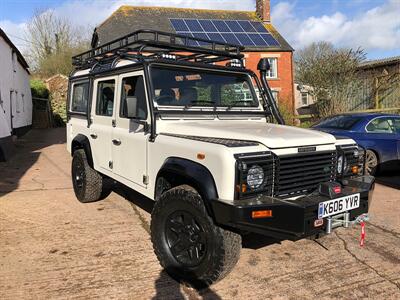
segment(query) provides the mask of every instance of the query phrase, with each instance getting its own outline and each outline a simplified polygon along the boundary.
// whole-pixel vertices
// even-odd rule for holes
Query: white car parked
[[[350,139],[337,139],[330,134],[282,125],[283,121],[265,79],[268,63],[267,59],[261,59],[259,65],[261,82],[255,74],[241,65],[242,55],[238,46],[208,42],[209,46],[193,47],[193,40],[203,40],[155,31],[142,30],[74,57],[75,70],[70,78],[68,107],[67,146],[72,156],[72,179],[76,196],[82,203],[104,199],[111,192],[105,182],[110,179],[120,182],[155,201],[151,224],[151,237],[155,252],[162,266],[174,277],[198,286],[207,286],[224,277],[236,265],[241,247],[241,235],[246,232],[254,232],[281,239],[297,240],[306,237],[317,237],[339,226],[347,226],[364,217],[368,210],[375,178],[363,175],[364,151]],[[260,101],[253,85],[262,93]]]

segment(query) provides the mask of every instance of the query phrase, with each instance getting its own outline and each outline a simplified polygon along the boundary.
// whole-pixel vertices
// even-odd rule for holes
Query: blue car
[[[400,165],[400,115],[377,113],[356,113],[354,114],[348,114],[336,115],[323,119],[311,128],[329,133],[339,137],[348,137],[353,139],[360,145],[367,149],[366,156],[366,173],[373,175],[378,169],[398,169]]]

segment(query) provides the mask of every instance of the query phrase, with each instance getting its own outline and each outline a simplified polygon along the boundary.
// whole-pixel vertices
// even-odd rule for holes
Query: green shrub
[[[49,91],[47,88],[45,83],[41,80],[36,79],[32,79],[30,82],[32,97],[40,98],[44,98],[48,99],[49,97]]]
[[[66,109],[66,105],[65,101],[52,101],[52,105],[53,117],[54,126],[59,127],[64,127],[67,121]]]

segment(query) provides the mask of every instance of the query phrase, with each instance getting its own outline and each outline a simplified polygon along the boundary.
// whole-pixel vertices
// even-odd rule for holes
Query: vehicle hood
[[[330,134],[318,131],[289,126],[273,124],[262,121],[251,121],[247,120],[233,121],[222,120],[206,121],[188,121],[167,121],[160,127],[158,132],[179,135],[183,135],[205,137],[221,138],[252,141],[257,141],[272,149],[276,148],[293,147],[326,144],[334,144],[336,141],[335,137]]]

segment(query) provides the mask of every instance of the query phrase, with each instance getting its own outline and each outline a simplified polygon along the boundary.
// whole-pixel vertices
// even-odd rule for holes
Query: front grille
[[[302,153],[292,155],[278,156],[277,163],[276,180],[274,190],[274,196],[289,197],[309,192],[318,187],[318,184],[322,182],[333,181],[335,177],[336,163],[336,151],[323,151],[325,152]]]

